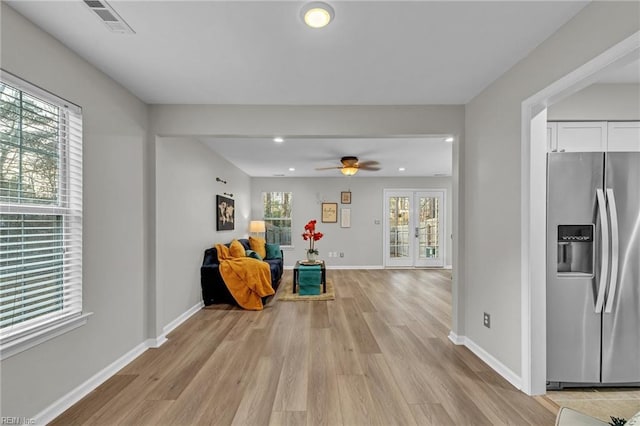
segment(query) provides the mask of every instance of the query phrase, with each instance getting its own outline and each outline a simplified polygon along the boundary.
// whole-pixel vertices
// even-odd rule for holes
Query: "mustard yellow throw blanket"
[[[271,285],[271,277],[269,265],[266,263],[250,257],[232,257],[229,248],[222,244],[217,244],[216,247],[218,255],[219,265],[219,270],[224,281],[231,294],[239,305],[243,308],[249,310],[263,310],[262,297],[273,295],[275,292]]]

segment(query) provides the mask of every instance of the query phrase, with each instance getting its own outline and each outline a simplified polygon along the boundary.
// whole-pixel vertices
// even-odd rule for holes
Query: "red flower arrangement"
[[[315,241],[320,240],[324,235],[320,232],[316,232],[315,227],[317,222],[315,219],[309,221],[305,226],[305,232],[301,235],[305,241],[309,240],[310,247],[307,251],[308,254],[313,254],[318,255],[318,251],[315,247]]]

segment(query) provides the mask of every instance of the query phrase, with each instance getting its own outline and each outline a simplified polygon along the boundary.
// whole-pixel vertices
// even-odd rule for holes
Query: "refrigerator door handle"
[[[598,204],[602,237],[601,242],[601,247],[602,251],[600,277],[598,281],[598,292],[595,307],[595,313],[602,313],[606,289],[609,261],[609,232],[606,213],[606,204],[603,190],[599,188],[596,191],[596,196]]]
[[[611,270],[609,291],[607,296],[607,300],[605,308],[605,313],[611,313],[617,288],[617,283],[619,248],[619,235],[617,211],[613,189],[607,187],[606,191],[611,227]]]

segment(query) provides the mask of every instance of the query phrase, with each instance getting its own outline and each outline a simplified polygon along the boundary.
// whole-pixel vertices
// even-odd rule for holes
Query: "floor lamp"
[[[251,221],[250,224],[250,232],[251,236],[262,237],[264,237],[264,234],[266,231],[265,221],[261,220],[256,220],[258,221]]]

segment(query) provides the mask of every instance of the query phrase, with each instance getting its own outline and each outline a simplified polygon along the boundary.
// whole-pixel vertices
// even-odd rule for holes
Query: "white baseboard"
[[[161,335],[155,338],[150,338],[146,340],[146,344],[148,348],[157,348],[161,346],[168,340],[165,336],[164,334]]]
[[[448,337],[454,344],[466,346],[470,350],[484,362],[511,384],[518,389],[522,389],[522,378],[519,376],[473,341],[467,337],[463,336],[459,336],[452,332],[450,332]]]
[[[203,301],[201,301],[190,308],[185,312],[176,318],[164,327],[163,328],[163,336],[166,336],[168,334],[204,307]]]
[[[166,335],[172,331],[197,312],[205,305],[201,301],[176,318],[163,328],[163,333],[159,337],[147,339],[115,361],[97,373],[82,384],[61,398],[34,417],[35,424],[40,425],[45,425],[50,422],[111,377],[149,348],[157,348],[167,341]]]
[[[385,268],[381,265],[368,265],[350,266],[330,265],[332,266],[327,266],[327,270],[366,270],[383,269]]]
[[[459,345],[465,345],[465,338],[459,336],[452,331],[451,330],[448,336],[449,340],[451,340],[454,344]]]
[[[134,348],[109,365],[63,397],[58,400],[34,417],[35,424],[40,425],[46,425],[96,388],[148,349],[147,340]]]
[[[408,270],[412,269],[416,269],[416,267],[411,266],[405,267],[391,267],[387,268],[383,265],[361,265],[353,266],[345,265],[347,266],[339,265],[326,265],[326,270],[338,270],[342,269],[345,270],[369,270],[392,269],[404,269]],[[441,269],[452,269],[452,265],[447,265],[442,267],[433,267],[417,268],[419,269],[432,269],[436,270]],[[286,270],[293,270],[295,266],[291,265],[285,265],[284,268]]]
[[[347,266],[339,265],[326,265],[326,270],[340,270],[338,269],[347,270],[365,270],[384,269],[384,265],[363,265],[353,266],[345,265]],[[289,266],[284,266],[284,270],[293,270],[295,266],[291,265]]]

